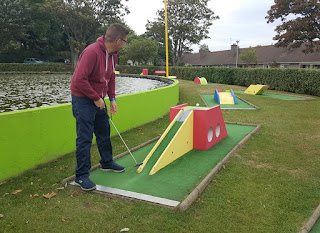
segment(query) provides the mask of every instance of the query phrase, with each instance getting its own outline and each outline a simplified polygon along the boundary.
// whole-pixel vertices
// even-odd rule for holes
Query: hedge
[[[41,72],[45,71],[56,72],[73,72],[74,70],[73,66],[71,64],[59,63],[0,63],[0,72]]]
[[[169,67],[169,74],[175,76],[180,79],[191,80],[193,81],[196,77],[205,77],[208,82],[243,86],[247,87],[251,84],[261,84],[270,85],[269,89],[318,96],[320,96],[320,70],[310,69],[279,69],[248,68],[229,68],[207,67]],[[73,68],[71,64],[57,63],[27,64],[18,63],[0,63],[0,72],[40,72],[44,71],[59,72],[73,72]],[[142,69],[147,68],[150,76],[157,70],[166,70],[165,66],[128,66],[118,65],[117,70],[121,73],[134,74],[138,74],[142,73]]]
[[[271,90],[276,90],[318,96],[320,96],[320,70],[312,69],[298,69],[254,68],[229,68],[207,67],[169,67],[169,74],[175,76],[180,79],[191,80],[193,81],[196,77],[205,77],[208,82],[243,86],[247,87],[252,84],[260,84],[269,85]],[[117,70],[123,73],[137,74],[141,73],[143,68],[149,68],[149,74],[154,74],[154,70],[165,70],[165,67],[153,67],[131,66],[117,66]]]

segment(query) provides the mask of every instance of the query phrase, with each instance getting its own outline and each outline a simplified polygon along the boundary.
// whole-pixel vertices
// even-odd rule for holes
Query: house
[[[267,68],[301,68],[320,69],[320,52],[310,53],[306,54],[302,52],[304,47],[292,49],[281,47],[275,47],[276,46],[272,45],[267,46],[259,46],[255,47],[256,51],[256,55],[258,58],[258,64],[248,64],[252,67]],[[183,63],[188,64],[195,66],[206,66],[227,67],[244,67],[248,65],[240,59],[240,55],[245,49],[240,49],[237,44],[232,44],[230,50],[211,52],[203,50],[200,50],[199,53],[185,53],[179,61],[179,63]],[[238,55],[237,52],[237,47],[238,49]]]

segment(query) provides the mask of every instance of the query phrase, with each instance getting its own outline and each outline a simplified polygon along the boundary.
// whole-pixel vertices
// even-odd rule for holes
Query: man
[[[97,187],[89,178],[89,171],[91,167],[90,151],[94,132],[98,148],[101,158],[100,162],[103,171],[123,172],[126,169],[113,161],[112,148],[110,137],[110,132],[109,117],[105,110],[106,106],[103,98],[108,95],[110,102],[109,114],[116,114],[117,108],[115,93],[115,68],[117,61],[117,57],[118,53],[126,43],[128,32],[125,28],[118,24],[113,24],[106,30],[106,35],[98,38],[96,42],[88,46],[81,54],[71,81],[72,107],[73,114],[76,119],[76,129],[77,133],[76,146],[76,156],[77,162],[75,183],[79,185],[84,190],[92,190]]]

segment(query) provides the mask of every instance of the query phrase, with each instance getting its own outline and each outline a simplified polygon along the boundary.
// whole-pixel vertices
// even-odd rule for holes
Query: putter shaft
[[[136,166],[137,164],[137,162],[131,152],[127,145],[120,134],[115,125],[111,119],[110,117],[109,119],[110,121],[117,132],[122,141],[126,147],[131,156],[135,162]]]
[[[132,154],[130,150],[124,140],[119,132],[116,127],[111,118],[109,116],[109,119],[113,126],[116,131],[121,139],[123,143],[127,149],[127,150],[131,156],[135,163],[135,167],[141,166],[143,163],[139,163],[139,165],[136,160]],[[106,108],[104,108],[104,110],[108,116],[107,110],[106,112]]]

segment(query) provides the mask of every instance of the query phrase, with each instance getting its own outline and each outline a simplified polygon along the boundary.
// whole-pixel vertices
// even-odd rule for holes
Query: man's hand
[[[101,97],[98,101],[94,101],[95,104],[98,108],[99,106],[100,111],[101,110],[105,108],[105,103],[103,99]]]
[[[117,112],[117,105],[115,100],[112,100],[110,103],[110,108],[109,113],[112,114],[116,114]]]

